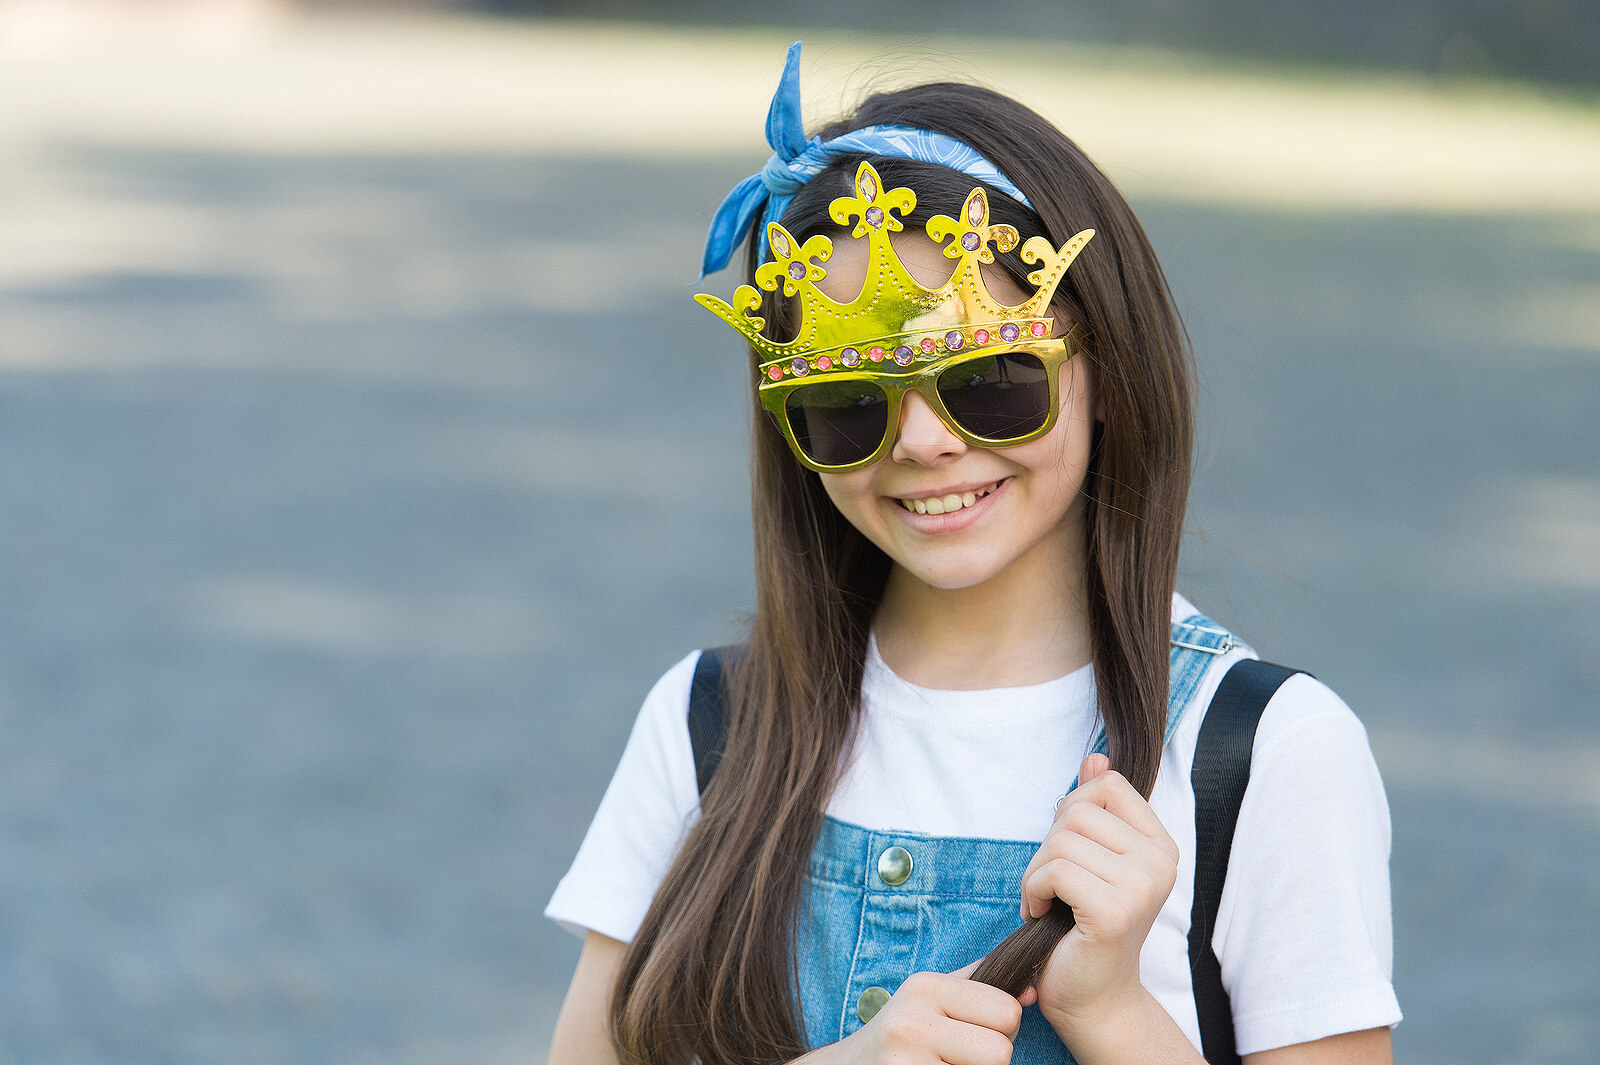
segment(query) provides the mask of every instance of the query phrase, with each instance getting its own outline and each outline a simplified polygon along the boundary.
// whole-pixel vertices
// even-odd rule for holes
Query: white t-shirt
[[[1361,723],[1336,694],[1310,676],[1295,675],[1270,700],[1255,735],[1249,786],[1242,803],[1213,941],[1232,1006],[1238,1051],[1244,1054],[1399,1022],[1401,1015],[1391,984],[1392,938],[1388,867],[1390,830],[1385,793]],[[1033,841],[1042,840],[1052,823],[1054,802],[1070,783],[1093,739],[1097,721],[1093,666],[1039,685],[978,691],[929,690],[910,684],[889,670],[872,644],[868,651],[859,736],[827,813],[867,829]],[[571,868],[556,889],[545,914],[581,935],[587,928],[626,942],[635,934],[698,809],[698,788],[685,715],[697,651],[670,669],[647,696],[618,767]],[[1165,750],[1150,804],[1181,850],[1176,883],[1140,954],[1142,982],[1198,1048],[1200,1037],[1189,972],[1187,940],[1193,893],[1194,799],[1189,773],[1204,711],[1229,665],[1250,653],[1240,647],[1216,657]],[[1197,612],[1180,596],[1174,598],[1174,621]]]

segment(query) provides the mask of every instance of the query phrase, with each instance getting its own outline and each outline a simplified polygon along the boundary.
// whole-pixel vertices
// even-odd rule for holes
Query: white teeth
[[[937,515],[955,512],[971,506],[995,490],[993,486],[976,491],[959,494],[952,493],[941,497],[930,497],[919,499],[900,499],[901,504],[908,510],[916,513]]]

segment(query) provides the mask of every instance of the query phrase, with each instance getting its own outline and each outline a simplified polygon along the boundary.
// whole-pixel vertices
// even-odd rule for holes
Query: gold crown
[[[762,388],[814,373],[861,371],[902,374],[965,351],[1051,337],[1054,326],[1048,305],[1065,272],[1096,231],[1084,229],[1057,250],[1045,236],[1034,236],[1020,247],[1023,262],[1040,267],[1026,278],[1037,291],[1019,307],[1002,304],[987,291],[979,266],[994,263],[994,247],[1005,253],[1015,247],[1020,236],[1012,225],[990,225],[987,198],[983,188],[973,188],[958,219],[939,214],[928,221],[925,232],[958,264],[948,282],[936,289],[925,288],[911,277],[894,250],[888,234],[904,229],[896,214],[905,215],[915,207],[916,195],[908,188],[885,190],[874,167],[863,161],[855,178],[856,195],[837,198],[828,207],[831,219],[869,241],[867,276],[861,294],[848,305],[830,299],[815,286],[827,273],[813,260],[828,261],[834,245],[827,236],[815,235],[800,245],[779,223],[769,223],[766,234],[774,258],[757,269],[755,279],[761,289],[775,292],[781,281],[785,297],[800,296],[800,324],[795,338],[780,344],[761,335],[766,320],[753,314],[763,300],[755,287],[740,285],[732,303],[703,293],[694,298],[742,334],[761,356]]]

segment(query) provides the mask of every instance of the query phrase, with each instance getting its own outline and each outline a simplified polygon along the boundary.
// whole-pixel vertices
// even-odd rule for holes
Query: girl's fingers
[[[895,993],[894,998],[906,997],[923,1004],[932,1012],[951,1021],[992,1030],[1009,1038],[1014,1035],[1021,1018],[1021,1008],[1016,999],[996,988],[967,979],[977,963],[951,974],[924,972],[916,973],[907,978]]]
[[[1038,867],[1024,877],[1022,894],[1025,920],[1043,916],[1057,896],[1045,879],[1040,877],[1039,872],[1057,862],[1065,862],[1081,868],[1114,887],[1126,879],[1126,870],[1118,864],[1126,865],[1127,860],[1093,840],[1078,835],[1061,835],[1053,844]],[[1074,900],[1062,898],[1071,906]]]
[[[1036,871],[1050,861],[1065,859],[1083,866],[1107,882],[1124,887],[1141,885],[1146,882],[1159,883],[1175,875],[1176,859],[1156,843],[1141,835],[1110,812],[1091,804],[1081,804],[1040,846],[1023,875],[1022,917],[1026,919],[1042,915],[1048,907],[1049,899],[1026,889]]]
[[[1107,755],[1099,753],[1091,753],[1085,757],[1080,766],[1078,778],[1081,784],[1089,781],[1111,769],[1111,762]]]
[[[1023,874],[1023,881],[1037,868],[1053,858],[1061,856],[1063,842],[1076,834],[1093,839],[1102,846],[1120,853],[1138,837],[1137,833],[1124,823],[1125,832],[1119,831],[1113,826],[1102,822],[1091,813],[1079,812],[1068,818],[1065,813],[1058,816],[1055,823],[1031,859]],[[1119,820],[1106,811],[1091,804],[1080,804],[1085,810],[1092,809],[1113,820]]]
[[[1023,903],[1029,919],[1042,916],[1058,898],[1076,911],[1086,905],[1092,904],[1095,898],[1080,893],[1070,897],[1061,893],[1061,870],[1068,868],[1080,870],[1090,879],[1083,883],[1094,885],[1104,885],[1107,890],[1127,895],[1131,886],[1137,883],[1140,874],[1126,860],[1099,847],[1091,841],[1079,839],[1062,854],[1045,862],[1023,882]]]
[[[1014,1030],[1010,1034],[970,1024],[964,1024],[946,1019],[937,1033],[939,1057],[948,1065],[1005,1065],[1012,1059]]]
[[[1075,915],[1081,910],[1086,914],[1105,912],[1113,906],[1119,897],[1118,889],[1081,865],[1063,858],[1048,861],[1031,875],[1024,886],[1025,903],[1034,914],[1042,915],[1053,900],[1058,898],[1073,908]]]
[[[1083,783],[1066,797],[1057,813],[1056,822],[1058,826],[1076,804],[1091,803],[1108,811],[1132,827],[1140,834],[1154,841],[1173,858],[1177,858],[1177,847],[1149,804],[1119,772],[1107,771]]]
[[[1117,924],[1123,915],[1160,906],[1170,892],[1178,858],[1177,846],[1143,797],[1119,774],[1110,770],[1104,755],[1089,755],[1080,766],[1081,785],[1066,797],[1057,814],[1051,831],[1033,857],[1023,877],[1020,908],[1024,921],[1042,916],[1058,897],[1076,910],[1084,906]],[[1119,897],[1108,904],[1103,892],[1113,891]]]
[[[1014,1037],[1021,1021],[1022,1009],[1017,1000],[999,989],[965,980],[963,993],[952,996],[943,1005],[943,1013],[951,1020],[989,1030],[1004,1036],[1008,1041]]]
[[[1002,1030],[983,1024],[969,1022],[947,1015],[939,1003],[953,1004],[948,987],[941,988],[936,981],[950,981],[946,974],[918,973],[907,979],[882,1011],[850,1038],[866,1038],[869,1060],[920,1061],[934,1060],[963,1065],[1005,1065],[1010,1061],[1016,1025]],[[1015,1000],[993,988],[968,982],[969,988],[981,988],[1007,1001],[1020,1024],[1021,1008]]]
[[[1106,920],[1119,925],[1122,918],[1155,913],[1170,895],[1175,878],[1176,865],[1154,849],[1137,856],[1120,855],[1083,836],[1064,834],[1052,843],[1053,856],[1025,879],[1022,887],[1024,919],[1043,915],[1057,897],[1073,907],[1081,923],[1087,915],[1095,926]],[[1063,895],[1063,885],[1073,883],[1061,877],[1062,868],[1076,868],[1091,876],[1090,889],[1102,884],[1112,893],[1109,899],[1103,895]]]
[[[1056,827],[1094,840],[1108,849],[1120,854],[1130,854],[1161,851],[1159,844],[1114,813],[1091,802],[1077,803],[1057,820]]]
[[[1009,1035],[990,1028],[971,1025],[942,1017],[933,1024],[934,1046],[938,1047],[939,1060],[950,1065],[1003,1065],[1011,1060],[1011,1041],[1016,1033]]]

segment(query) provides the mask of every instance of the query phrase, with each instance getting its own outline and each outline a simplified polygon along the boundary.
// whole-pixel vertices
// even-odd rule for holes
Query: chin
[[[920,564],[909,564],[905,561],[896,560],[909,573],[928,586],[939,590],[954,591],[978,586],[998,575],[1003,569],[990,560],[949,559],[929,562],[925,560]]]

